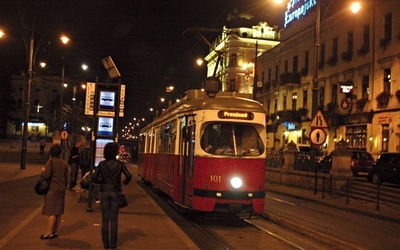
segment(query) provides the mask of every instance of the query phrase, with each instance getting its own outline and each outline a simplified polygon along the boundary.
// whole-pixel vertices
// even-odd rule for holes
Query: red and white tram
[[[265,110],[261,104],[236,93],[220,92],[213,97],[209,97],[205,92],[198,90],[189,90],[184,100],[171,106],[151,123],[141,130],[139,145],[139,162],[138,166],[139,174],[143,180],[150,183],[170,196],[178,205],[195,210],[209,212],[260,213],[264,210],[265,190],[265,162],[266,158],[265,145],[266,136],[265,121]]]

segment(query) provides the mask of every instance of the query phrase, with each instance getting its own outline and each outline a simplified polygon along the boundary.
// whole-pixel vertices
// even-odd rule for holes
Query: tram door
[[[195,129],[195,123],[194,116],[192,115],[190,116],[186,116],[181,118],[180,127],[179,152],[179,172],[178,177],[179,181],[178,190],[178,194],[176,198],[180,203],[188,206],[192,206],[193,184],[194,160]]]

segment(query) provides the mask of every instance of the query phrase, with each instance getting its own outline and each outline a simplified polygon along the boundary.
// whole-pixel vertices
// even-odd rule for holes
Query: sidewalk
[[[62,217],[62,222],[60,226],[58,238],[49,240],[41,240],[40,236],[45,230],[47,221],[47,217],[41,214],[41,206],[36,208],[32,208],[32,213],[26,218],[16,228],[10,228],[10,232],[0,240],[0,249],[53,249],[57,248],[64,249],[103,249],[101,237],[101,215],[100,204],[92,203],[93,212],[87,212],[87,199],[80,199],[80,193],[75,191],[71,192],[67,190],[66,199],[65,213]],[[134,177],[131,182],[124,191],[127,197],[128,203],[128,207],[122,208],[119,215],[119,230],[118,249],[177,249],[199,249],[188,237],[164,212],[137,183],[138,179],[134,173],[135,169],[130,169]],[[15,180],[26,177],[38,175],[40,171],[41,165],[27,164],[26,170],[19,170],[19,163],[0,163],[0,182]],[[83,192],[82,197],[87,197],[87,191]],[[43,199],[39,195],[37,199]]]

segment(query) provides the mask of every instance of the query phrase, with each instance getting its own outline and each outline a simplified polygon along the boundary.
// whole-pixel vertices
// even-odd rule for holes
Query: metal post
[[[321,22],[320,13],[320,1],[318,0],[316,4],[316,14],[315,33],[314,62],[315,64],[314,69],[313,90],[312,88],[313,93],[312,94],[312,116],[313,118],[316,114],[318,110],[318,103],[319,105],[318,97],[319,92],[318,83],[318,79],[319,59],[318,55],[320,44],[320,26]]]
[[[59,113],[60,117],[59,124],[59,131],[61,132],[63,130],[62,117],[63,99],[64,86],[65,72],[65,63],[64,56],[62,56],[62,70],[61,83],[60,100],[60,109]]]
[[[29,51],[28,60],[28,78],[27,85],[25,111],[23,132],[23,136],[21,152],[21,162],[20,169],[25,169],[26,167],[26,155],[27,149],[28,129],[28,125],[30,113],[30,101],[31,89],[33,73],[33,62],[34,40],[34,29],[32,29],[32,33],[31,34]]]

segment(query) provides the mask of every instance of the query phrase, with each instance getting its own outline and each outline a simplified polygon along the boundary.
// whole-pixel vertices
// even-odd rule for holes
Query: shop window
[[[390,129],[388,124],[384,124],[383,126],[382,124],[382,152],[388,152],[389,147],[389,143]]]
[[[367,126],[365,125],[361,125],[363,126],[348,126],[346,130],[346,140],[350,148],[366,148],[367,138]]]

